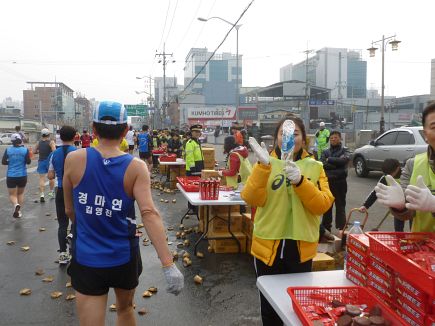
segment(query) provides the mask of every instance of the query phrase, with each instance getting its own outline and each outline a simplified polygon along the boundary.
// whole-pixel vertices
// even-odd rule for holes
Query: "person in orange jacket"
[[[259,162],[254,167],[240,196],[250,205],[257,207],[254,225],[251,253],[254,257],[254,261],[257,277],[264,275],[306,272],[310,272],[312,267],[312,260],[316,255],[319,236],[320,218],[332,205],[334,198],[329,189],[328,181],[321,162],[316,161],[304,148],[307,144],[305,127],[301,119],[293,116],[284,119],[278,123],[275,133],[275,142],[273,151],[269,154],[263,142],[261,147],[253,137],[248,140]],[[292,120],[295,125],[293,158],[284,161],[280,159],[281,155],[283,124],[285,120]],[[283,325],[282,321],[265,297],[260,292],[261,306],[261,312],[263,325]]]

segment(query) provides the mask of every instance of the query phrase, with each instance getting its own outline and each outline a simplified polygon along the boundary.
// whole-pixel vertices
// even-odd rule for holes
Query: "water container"
[[[344,270],[346,273],[347,265],[347,249],[348,245],[349,235],[354,234],[364,234],[364,233],[360,226],[360,222],[359,221],[355,221],[353,224],[352,228],[349,231],[347,235],[346,246],[346,251],[344,259]]]

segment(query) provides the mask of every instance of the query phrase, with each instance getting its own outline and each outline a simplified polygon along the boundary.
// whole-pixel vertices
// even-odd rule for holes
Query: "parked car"
[[[11,144],[11,138],[10,138],[12,134],[10,133],[2,133],[4,134],[0,134],[0,145],[7,144]]]
[[[356,174],[360,177],[366,177],[370,171],[380,171],[383,163],[385,159],[390,158],[398,159],[401,164],[404,165],[408,159],[416,155],[427,151],[427,144],[424,138],[423,127],[419,126],[420,127],[402,127],[389,130],[374,140],[370,141],[369,144],[355,150],[352,156],[352,159]]]

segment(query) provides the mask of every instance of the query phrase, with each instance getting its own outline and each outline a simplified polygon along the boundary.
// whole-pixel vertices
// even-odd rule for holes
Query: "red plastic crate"
[[[201,178],[197,176],[188,176],[186,177],[176,177],[177,181],[182,187],[186,192],[199,192],[199,182]]]
[[[164,154],[165,152],[165,150],[163,149],[155,149],[157,150],[152,150],[152,154]]]
[[[382,316],[386,319],[391,322],[391,326],[402,325],[408,325],[400,320],[391,308],[390,308],[364,288],[355,286],[357,287],[290,287],[286,289],[292,301],[293,309],[304,326],[309,326],[314,324],[309,320],[303,309],[304,306],[315,305],[326,307],[330,307],[333,299],[338,300],[346,304],[360,305],[364,304],[368,306],[367,311],[369,311],[374,305],[378,305],[382,311]]]
[[[160,162],[176,162],[177,157],[176,154],[166,154],[168,155],[163,155],[159,157]]]
[[[421,267],[400,253],[398,247],[398,241],[402,239],[413,240],[421,240],[429,238],[435,239],[435,233],[413,233],[379,232],[367,232],[370,242],[370,249],[372,254],[378,257],[399,274],[406,276],[407,279],[416,280],[419,287],[431,296],[435,296],[435,274]]]

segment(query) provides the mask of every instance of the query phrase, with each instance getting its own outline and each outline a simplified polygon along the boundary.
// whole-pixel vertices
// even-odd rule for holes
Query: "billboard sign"
[[[236,111],[234,107],[204,107],[200,108],[188,108],[188,118],[193,120],[198,119],[198,120],[207,119],[234,119]]]

